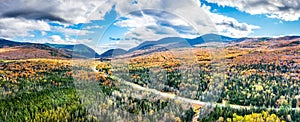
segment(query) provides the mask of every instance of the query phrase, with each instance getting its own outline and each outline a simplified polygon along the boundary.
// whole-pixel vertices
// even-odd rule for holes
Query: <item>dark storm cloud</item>
[[[28,10],[18,10],[7,12],[2,14],[2,17],[19,17],[29,19],[42,20],[46,20],[62,22],[68,22],[62,18],[59,17],[46,12],[40,11],[30,10],[30,9]]]
[[[0,19],[3,18],[24,18],[28,20],[42,20],[57,21],[63,23],[74,24],[85,23],[89,23],[91,19],[92,20],[102,20],[106,12],[110,10],[111,7],[107,7],[110,8],[108,9],[107,10],[103,8],[103,13],[99,13],[97,9],[100,5],[104,4],[106,2],[103,0],[5,0],[2,2],[0,2]]]

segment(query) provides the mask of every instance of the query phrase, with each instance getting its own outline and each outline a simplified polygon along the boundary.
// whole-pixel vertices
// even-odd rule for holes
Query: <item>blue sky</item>
[[[299,30],[300,23],[299,19],[300,15],[300,2],[296,1],[292,4],[283,0],[272,2],[262,2],[258,0],[247,1],[221,0],[188,0],[184,1],[176,0],[158,0],[149,2],[145,0],[126,0],[122,1],[114,0],[92,0],[88,1],[82,0],[77,0],[66,2],[58,2],[54,0],[48,3],[44,7],[39,4],[46,4],[38,0],[34,0],[29,3],[19,0],[12,0],[0,3],[0,38],[4,38],[13,40],[40,43],[55,43],[68,44],[83,43],[93,48],[100,53],[112,48],[118,48],[129,49],[144,41],[155,40],[167,37],[177,36],[187,38],[194,38],[201,35],[209,33],[214,33],[231,37],[275,37],[289,35],[300,35]],[[25,6],[16,6],[21,4]]]
[[[269,18],[264,14],[252,15],[248,13],[244,12],[241,11],[233,7],[224,6],[220,6],[215,3],[209,3],[205,1],[201,1],[206,5],[211,6],[211,11],[220,14],[237,19],[240,22],[244,22],[246,23],[255,25],[260,26],[260,28],[255,30],[253,33],[249,34],[249,36],[267,36],[271,37],[276,36],[291,35],[289,34],[295,35],[299,35],[299,31],[298,27],[300,26],[300,22],[299,20],[295,21],[286,21],[275,18]]]

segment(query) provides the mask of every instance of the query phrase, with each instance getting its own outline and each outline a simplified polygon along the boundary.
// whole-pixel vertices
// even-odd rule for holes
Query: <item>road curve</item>
[[[138,90],[141,90],[153,93],[154,94],[158,95],[162,97],[171,99],[178,100],[184,103],[195,104],[195,105],[206,106],[216,107],[217,106],[222,107],[226,107],[226,105],[221,103],[216,103],[204,102],[199,100],[195,100],[178,96],[175,96],[177,95],[162,92],[155,89],[147,88],[141,86],[136,84],[122,79],[114,76],[114,79],[125,85],[126,85]],[[235,109],[245,109],[250,110],[251,108],[250,106],[245,106],[230,104],[229,107]],[[273,110],[277,111],[280,109],[278,108],[264,108],[262,109],[269,110]],[[300,109],[300,108],[290,108],[290,110],[294,110],[299,111]],[[92,69],[96,72],[99,72],[97,71],[96,66]],[[262,107],[257,107],[253,106],[252,108],[257,109]]]

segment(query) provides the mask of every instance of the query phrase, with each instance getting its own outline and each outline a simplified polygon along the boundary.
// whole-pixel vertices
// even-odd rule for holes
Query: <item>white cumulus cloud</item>
[[[202,3],[201,7],[207,14],[213,22],[215,24],[216,28],[217,29],[219,34],[226,36],[233,37],[237,37],[237,38],[241,37],[245,37],[254,32],[252,31],[261,27],[249,24],[242,22],[238,22],[236,19],[222,15],[218,14],[219,13],[214,13],[209,10],[211,9],[210,7],[203,4]]]
[[[298,0],[205,0],[208,2],[215,3],[222,6],[227,6],[234,7],[244,12],[255,15],[256,14],[266,14],[266,16],[272,18],[276,18],[287,21],[294,21],[299,20],[300,14],[300,1]]]
[[[51,30],[50,29],[50,25],[46,22],[41,20],[34,21],[36,20],[30,20],[19,18],[0,18],[0,37],[9,38],[13,38],[19,36],[27,36],[31,35],[30,32],[34,30],[47,31]]]

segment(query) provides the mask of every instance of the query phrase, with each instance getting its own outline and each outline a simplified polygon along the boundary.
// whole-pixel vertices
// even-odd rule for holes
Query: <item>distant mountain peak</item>
[[[126,53],[127,53],[127,51],[123,49],[119,48],[115,48],[117,49],[110,49],[101,54],[99,57],[105,58],[109,58],[117,56],[122,55]]]
[[[0,48],[18,48],[18,50],[27,50],[27,53],[29,50],[29,53],[36,53],[31,55],[29,54],[22,54],[24,55],[28,55],[25,57],[21,54],[25,52],[19,51],[17,52],[20,58],[36,58],[35,55],[39,55],[38,59],[39,58],[43,58],[43,56],[44,54],[44,58],[51,57],[71,58],[94,58],[99,56],[93,49],[83,44],[67,45],[69,44],[54,44],[46,43],[44,44],[38,43],[20,42],[12,41],[4,39],[0,39]],[[8,56],[6,56],[9,60],[10,56],[9,55],[13,55],[13,53],[7,53],[7,52],[4,54]],[[42,55],[38,53],[43,51],[43,55]],[[30,49],[35,50],[37,51],[30,51]],[[25,49],[19,48],[17,47],[22,47]]]

